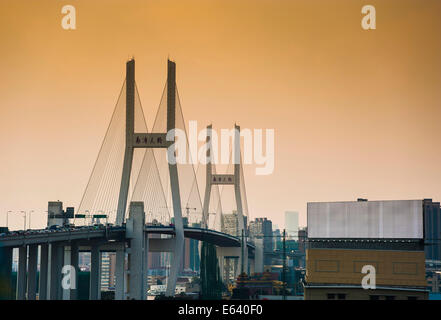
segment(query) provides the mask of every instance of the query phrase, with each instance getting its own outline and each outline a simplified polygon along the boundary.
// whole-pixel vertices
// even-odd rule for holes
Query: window
[[[395,296],[393,296],[387,295],[386,297],[385,295],[385,300],[395,300]]]
[[[338,294],[337,297],[338,295],[338,300],[345,300],[346,298],[346,294]]]
[[[328,293],[327,295],[327,299],[330,300],[334,300],[335,298],[335,294]]]
[[[414,296],[408,296],[408,300],[418,300],[418,297]]]
[[[370,300],[380,300],[380,296],[378,295],[371,295],[369,296]]]

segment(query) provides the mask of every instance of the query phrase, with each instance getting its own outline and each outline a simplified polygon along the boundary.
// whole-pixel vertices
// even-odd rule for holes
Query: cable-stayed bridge
[[[151,132],[147,127],[135,80],[135,62],[132,58],[126,65],[126,77],[105,136],[76,215],[67,218],[60,202],[49,202],[48,213],[48,229],[21,231],[3,234],[0,238],[0,270],[1,298],[12,299],[76,299],[78,285],[65,284],[66,267],[73,266],[70,272],[78,274],[78,252],[91,252],[91,262],[89,299],[100,299],[100,266],[101,252],[116,252],[116,276],[115,299],[146,299],[148,252],[169,252],[171,257],[166,295],[173,297],[184,251],[184,238],[191,238],[215,245],[220,268],[225,281],[224,261],[229,269],[232,257],[241,267],[235,268],[236,276],[241,272],[263,271],[263,252],[260,244],[248,243],[246,233],[248,210],[240,152],[240,128],[236,125],[233,145],[235,158],[233,173],[217,174],[215,166],[211,161],[211,148],[207,147],[205,175],[200,165],[196,171],[192,162],[170,161],[180,155],[175,145],[181,137],[176,136],[177,129],[185,134],[185,144],[190,151],[188,138],[176,84],[176,64],[169,60],[167,66],[167,80]],[[18,269],[16,297],[11,297],[11,269],[13,248],[18,248]],[[237,218],[236,232],[225,232],[223,217],[227,213]],[[106,216],[107,222],[105,226],[87,226],[84,217]],[[205,179],[204,200],[202,204],[197,174]],[[232,191],[233,197],[229,204],[223,199],[223,194]],[[207,126],[207,146],[211,146],[211,126]],[[39,287],[35,280],[39,269]],[[72,277],[72,281],[77,282],[77,277]],[[157,233],[160,238],[150,236]],[[68,220],[74,223],[66,226]]]

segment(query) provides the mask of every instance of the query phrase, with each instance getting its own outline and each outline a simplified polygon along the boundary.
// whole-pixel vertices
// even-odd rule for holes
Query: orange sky
[[[78,206],[92,168],[124,78],[126,59],[132,55],[137,59],[136,80],[149,127],[159,102],[166,76],[166,60],[168,56],[177,62],[177,82],[186,121],[197,120],[201,128],[211,122],[215,128],[229,128],[236,122],[244,128],[275,128],[275,172],[268,176],[255,176],[253,166],[244,168],[251,217],[267,216],[282,227],[284,210],[300,210],[302,226],[306,223],[306,203],[312,201],[343,201],[364,197],[370,199],[416,199],[426,197],[441,200],[440,106],[441,96],[441,2],[436,0],[388,0],[384,1],[332,0],[229,0],[215,1],[159,0],[155,1],[91,0],[1,0],[0,5],[0,71],[0,225],[4,225],[6,211],[34,210],[33,227],[43,226],[47,201],[60,199],[67,205]],[[66,4],[75,5],[77,12],[77,30],[67,32],[61,28],[61,7]],[[373,4],[377,11],[377,30],[365,31],[361,28],[361,6]],[[24,219],[15,213],[9,217],[12,227],[21,227]]]

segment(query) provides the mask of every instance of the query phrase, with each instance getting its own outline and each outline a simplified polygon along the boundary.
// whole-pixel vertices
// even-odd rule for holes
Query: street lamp
[[[85,224],[87,225],[91,225],[87,223],[87,219],[90,215],[90,211],[89,210],[85,210],[85,215],[86,213],[85,220]]]
[[[34,210],[31,210],[29,213],[29,229],[31,229],[31,214],[34,213]]]
[[[104,211],[103,210],[100,210],[97,212],[102,214],[100,215],[106,215]],[[100,218],[96,218],[95,222],[99,224],[101,223]],[[106,222],[107,220],[107,215],[106,217]]]
[[[6,217],[6,226],[8,229],[8,217],[9,213],[13,213],[12,212],[10,209],[8,212],[7,210]]]
[[[25,214],[23,215],[24,219],[24,229],[23,229],[25,232],[26,228],[26,211],[21,211],[21,213]]]

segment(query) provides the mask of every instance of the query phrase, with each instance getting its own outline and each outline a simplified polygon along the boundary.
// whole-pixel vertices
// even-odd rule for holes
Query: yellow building
[[[428,291],[426,282],[422,201],[416,200],[390,201],[370,201],[359,199],[359,201],[345,202],[308,203],[308,237],[306,255],[305,300],[337,300],[379,300],[428,299]]]
[[[308,249],[306,257],[307,267],[305,281],[305,299],[321,300],[326,299],[355,299],[360,300],[369,299],[373,300],[392,299],[428,299],[428,293],[426,288],[424,251],[406,251],[363,249]],[[363,289],[362,280],[368,273],[362,273],[363,266],[374,266],[375,272],[375,289]]]

